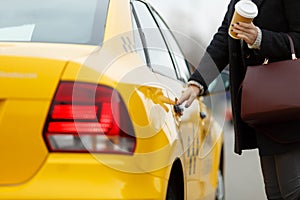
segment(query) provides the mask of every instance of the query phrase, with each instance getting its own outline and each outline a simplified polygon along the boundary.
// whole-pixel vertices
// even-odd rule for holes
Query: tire
[[[174,182],[171,186],[170,183],[168,186],[166,200],[180,200],[177,198],[176,189],[175,187],[174,189]]]
[[[167,191],[166,200],[184,200],[184,197],[182,191],[179,186],[180,184],[180,183],[177,179],[176,181],[176,177],[172,176],[169,181]]]
[[[223,175],[221,170],[219,168],[218,173],[218,182],[216,190],[216,195],[215,199],[218,200],[224,200],[225,198],[225,188]]]

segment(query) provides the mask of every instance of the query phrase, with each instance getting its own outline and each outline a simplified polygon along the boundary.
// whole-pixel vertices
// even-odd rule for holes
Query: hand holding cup
[[[228,32],[231,37],[235,39],[245,39],[249,41],[249,43],[251,39],[251,42],[253,38],[249,38],[248,39],[250,33],[250,37],[254,34],[255,34],[255,32],[257,37],[257,32],[256,28],[253,24],[252,22],[254,18],[258,15],[258,10],[256,5],[250,0],[242,0],[235,4],[235,12],[234,12]],[[253,43],[256,40],[254,39]],[[246,42],[249,44],[247,41]]]

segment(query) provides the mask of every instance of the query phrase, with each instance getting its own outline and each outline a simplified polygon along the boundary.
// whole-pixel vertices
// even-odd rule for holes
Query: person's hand
[[[186,108],[188,108],[192,103],[198,95],[200,92],[200,88],[196,86],[192,85],[188,86],[186,90],[185,90],[180,98],[176,103],[180,105],[184,102],[187,101],[185,105]]]
[[[247,23],[239,22],[235,24],[232,24],[232,31],[236,33],[238,38],[244,40],[247,44],[252,45],[253,45],[256,40],[256,39],[258,35],[258,31],[256,27],[253,23]]]

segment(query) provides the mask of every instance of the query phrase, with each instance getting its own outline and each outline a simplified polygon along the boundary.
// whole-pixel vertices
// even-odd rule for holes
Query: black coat
[[[256,131],[243,122],[240,117],[240,98],[239,91],[240,85],[245,75],[245,66],[250,65],[262,64],[265,58],[269,58],[270,62],[274,61],[290,59],[291,55],[289,42],[285,33],[289,33],[294,41],[297,56],[300,56],[300,0],[251,0],[258,5],[259,12],[258,16],[254,19],[254,24],[262,29],[262,41],[260,50],[254,50],[248,49],[247,45],[242,42],[231,38],[228,34],[228,30],[234,10],[234,5],[239,0],[231,0],[227,12],[221,25],[207,49],[206,53],[202,59],[198,68],[192,75],[190,79],[195,80],[203,84],[206,87],[229,63],[231,91],[232,103],[235,133],[235,152],[239,154],[245,149],[252,149],[257,148]],[[280,138],[281,132],[292,131],[300,131],[300,125],[292,128],[294,130],[288,130],[290,126],[281,124],[276,129],[270,132],[274,132],[273,136],[279,140],[283,139],[286,142],[300,141],[300,134],[289,134],[292,136],[285,135],[284,138]],[[272,124],[267,127],[275,127]]]

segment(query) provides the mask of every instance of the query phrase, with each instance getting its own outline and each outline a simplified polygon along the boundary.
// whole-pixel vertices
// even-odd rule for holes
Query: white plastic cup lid
[[[242,16],[246,18],[255,18],[258,14],[258,9],[256,5],[250,0],[240,0],[237,4],[236,2],[235,8],[236,12]]]

